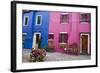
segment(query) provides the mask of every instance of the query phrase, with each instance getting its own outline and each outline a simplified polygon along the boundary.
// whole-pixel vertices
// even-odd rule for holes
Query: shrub
[[[30,61],[32,62],[36,62],[36,61],[40,62],[45,60],[46,52],[44,49],[32,49],[32,51],[30,55]]]

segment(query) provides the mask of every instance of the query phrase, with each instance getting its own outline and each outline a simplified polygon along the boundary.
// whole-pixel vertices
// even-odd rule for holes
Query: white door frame
[[[35,32],[33,35],[33,41],[32,48],[35,48],[36,42],[36,34],[39,34],[40,36],[38,37],[41,37],[41,34],[40,32]]]
[[[81,33],[80,36],[80,53],[82,53],[82,40],[81,36],[84,35],[88,35],[88,54],[90,54],[90,34],[88,33]]]

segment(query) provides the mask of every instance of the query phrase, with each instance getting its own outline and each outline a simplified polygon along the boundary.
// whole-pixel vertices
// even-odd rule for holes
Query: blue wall
[[[35,27],[36,28],[32,31],[35,32],[40,32],[41,34],[42,40],[41,44],[41,48],[43,48],[47,47],[48,43],[48,35],[49,21],[49,12],[44,11],[46,12],[44,12],[42,11],[38,12],[40,11],[36,12],[35,17],[35,19],[37,15],[42,15],[42,24],[40,25],[36,25],[36,22],[34,28]],[[36,19],[34,20],[36,21]]]
[[[22,31],[23,33],[27,33],[27,35],[25,39],[25,44],[24,42],[23,48],[30,49],[32,48],[32,46],[34,39],[33,41],[33,36],[35,32],[40,32],[42,37],[41,48],[43,48],[47,47],[48,43],[48,35],[49,21],[49,12],[43,11],[30,11],[32,12],[24,13],[22,17],[23,18],[22,21],[23,19],[22,23],[24,24],[24,17],[26,16],[30,17],[29,18],[28,26],[23,26],[23,30]],[[42,15],[42,24],[40,25],[36,25],[36,16],[38,15]]]
[[[27,49],[32,48],[32,42],[33,36],[32,38],[33,34],[32,30],[33,28],[33,24],[32,26],[33,22],[34,12],[30,12],[23,14],[23,15],[22,19],[23,17],[22,21],[23,19],[22,25],[23,23],[23,27],[22,31],[23,33],[27,33],[26,38],[25,36],[25,41],[23,47],[24,48],[29,48]],[[28,26],[24,26],[24,17],[27,16],[29,17]]]

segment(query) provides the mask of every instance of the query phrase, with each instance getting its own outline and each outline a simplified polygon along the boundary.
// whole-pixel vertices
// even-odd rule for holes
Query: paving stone
[[[78,60],[87,60],[91,59],[91,56],[89,55],[81,55],[77,56],[73,55],[68,55],[64,53],[54,52],[47,52],[47,54],[45,58],[45,61],[43,62],[52,61],[65,61]],[[22,56],[22,62],[29,62],[30,58],[30,54],[31,50],[29,49],[23,49]]]

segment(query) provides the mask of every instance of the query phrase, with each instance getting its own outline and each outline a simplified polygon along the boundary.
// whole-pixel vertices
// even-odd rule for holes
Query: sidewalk
[[[46,60],[44,61],[65,61],[78,60],[87,60],[91,59],[91,56],[85,55],[73,56],[75,55],[68,55],[64,53],[54,52],[50,53],[52,52],[47,52],[46,59],[45,57]],[[31,50],[27,49],[23,49],[22,58],[23,60],[21,61],[25,62],[29,62],[30,56],[30,54]]]

